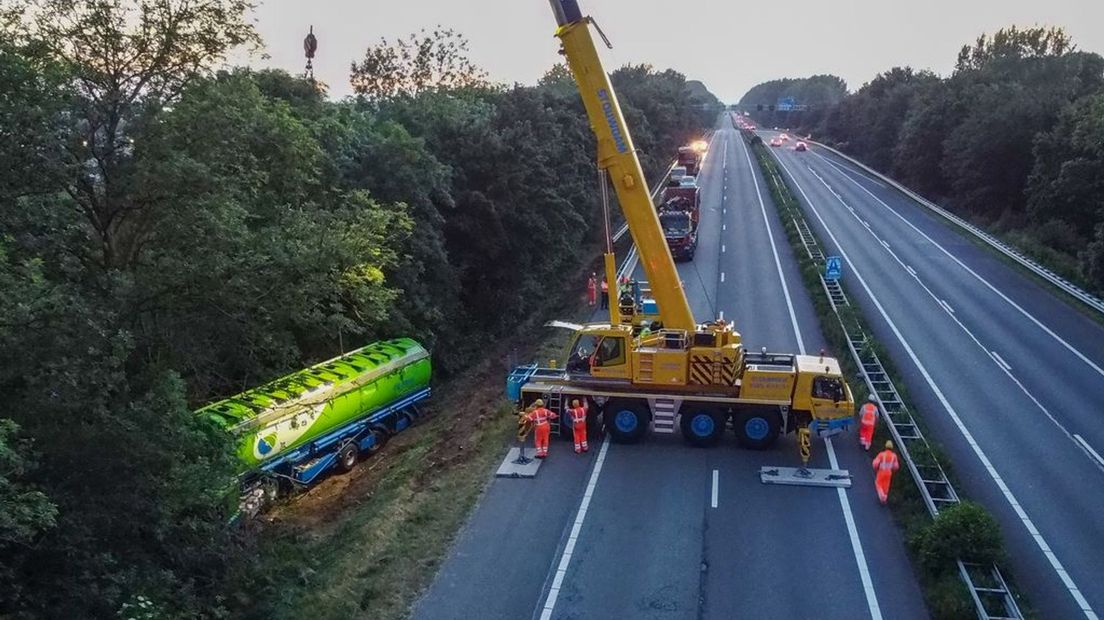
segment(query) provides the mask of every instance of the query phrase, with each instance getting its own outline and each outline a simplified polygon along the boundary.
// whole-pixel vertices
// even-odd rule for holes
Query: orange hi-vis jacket
[[[897,456],[892,450],[886,449],[879,453],[874,459],[872,464],[874,469],[880,474],[883,472],[891,472],[899,470],[899,460]]]
[[[861,426],[873,426],[876,422],[878,409],[874,403],[867,403],[862,407],[861,414]]]
[[[558,419],[559,415],[546,408],[542,407],[533,410],[527,414],[527,418],[534,423],[536,427],[548,426],[551,419]]]
[[[569,410],[571,415],[571,419],[574,428],[578,428],[582,427],[585,428],[587,420],[587,406],[580,406]]]

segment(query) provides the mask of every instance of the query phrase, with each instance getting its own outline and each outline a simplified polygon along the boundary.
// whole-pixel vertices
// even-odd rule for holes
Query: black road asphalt
[[[783,437],[772,451],[755,452],[739,449],[731,434],[714,449],[694,449],[675,436],[655,436],[640,445],[609,444],[597,472],[599,449],[577,457],[566,443],[557,442],[536,480],[495,479],[456,541],[433,584],[415,606],[414,618],[687,618],[925,618],[927,614],[898,531],[874,494],[870,458],[853,433],[837,437],[832,450],[839,467],[851,470],[855,482],[850,490],[762,485],[757,474],[761,465],[795,465],[799,463],[794,437]],[[700,245],[695,259],[678,266],[696,318],[734,320],[749,347],[791,352],[798,348],[814,354],[825,346],[778,218],[745,145],[726,120],[721,120],[699,181],[703,188]],[[828,447],[815,441],[813,467],[829,467]]]
[[[773,147],[803,204],[810,224],[830,251],[844,256],[844,284],[872,322],[873,329],[903,373],[905,381],[933,438],[945,448],[961,481],[961,491],[986,505],[998,519],[1008,543],[1015,578],[1044,618],[1093,618],[1104,609],[1104,426],[1104,328],[1056,296],[1053,290],[998,259],[995,253],[976,245],[934,213],[824,148],[812,145],[807,153]],[[767,140],[774,132],[759,132]]]

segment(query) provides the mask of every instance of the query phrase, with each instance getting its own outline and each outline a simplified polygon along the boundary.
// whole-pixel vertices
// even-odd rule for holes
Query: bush
[[[927,594],[927,600],[933,620],[957,620],[976,617],[976,611],[965,585],[956,573],[948,573],[929,586]]]
[[[1002,539],[998,525],[993,517],[975,502],[964,501],[939,513],[929,526],[918,532],[912,541],[922,566],[935,573],[945,571],[958,559],[980,563],[997,563],[1002,557]]]

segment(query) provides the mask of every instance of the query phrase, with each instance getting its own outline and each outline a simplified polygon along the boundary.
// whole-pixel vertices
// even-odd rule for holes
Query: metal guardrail
[[[959,496],[933,453],[928,443],[877,354],[871,340],[858,324],[848,324],[841,314],[841,310],[852,306],[839,282],[824,278],[825,255],[803,216],[798,215],[792,218],[809,258],[820,268],[819,280],[847,341],[852,358],[859,368],[870,393],[876,395],[882,416],[891,435],[919,490],[929,514],[935,519],[941,509],[960,502]],[[1022,620],[1023,616],[996,564],[984,565],[957,560],[960,576],[972,598],[978,618],[982,620]],[[777,176],[771,175],[771,180],[779,190]]]
[[[818,142],[807,140],[831,152],[871,174],[920,204],[980,239],[990,246],[1096,311],[1104,313],[1104,300],[1086,291],[1030,258],[1023,253],[989,233],[957,216],[892,179],[847,155],[833,148]]]

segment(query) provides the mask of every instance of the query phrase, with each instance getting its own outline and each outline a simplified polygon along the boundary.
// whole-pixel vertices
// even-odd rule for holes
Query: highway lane
[[[1061,301],[1052,292],[967,240],[920,206],[815,146],[807,154],[774,148],[813,210],[808,219],[823,241],[846,255],[845,280],[899,366],[935,438],[947,448],[967,494],[982,501],[999,518],[1012,553],[1012,565],[1019,582],[1046,617],[1093,617],[1104,608],[1104,588],[1095,577],[1104,573],[1104,467],[1080,440],[1100,451],[1104,441],[1099,423],[1104,387],[1104,329]],[[861,274],[869,293],[856,281]]]
[[[690,449],[677,435],[656,437],[638,446],[610,445],[568,562],[562,560],[586,484],[593,473],[578,464],[593,465],[596,451],[578,458],[559,442],[537,480],[494,480],[434,582],[415,610],[416,618],[538,618],[553,585],[557,585],[552,618],[642,617],[647,618],[854,618],[870,616],[868,599],[841,503],[835,490],[761,485],[757,473],[762,464],[795,464],[798,452],[792,436],[783,438],[775,450],[759,453],[739,449],[730,433],[720,446],[711,450]],[[793,351],[796,341],[746,155],[735,133],[722,129],[714,142],[701,179],[703,187],[702,233],[696,259],[678,266],[694,311],[701,321],[723,312],[747,334],[749,345]],[[876,613],[895,618],[920,618],[926,615],[898,533],[889,516],[873,498],[868,456],[857,449],[851,436],[837,449],[841,464],[857,473],[856,487],[849,494],[853,519],[867,548],[864,556],[879,603]],[[808,351],[823,346],[808,299],[791,283],[792,300]],[[775,217],[772,225],[787,280],[796,284],[797,270]],[[828,467],[826,451],[818,443],[813,466]],[[554,575],[562,565],[566,570],[558,584]]]

